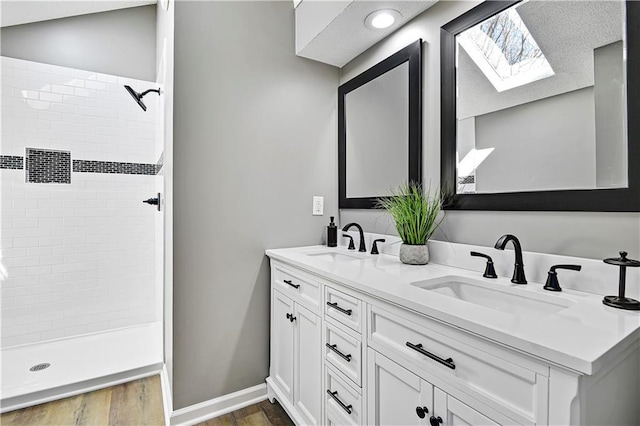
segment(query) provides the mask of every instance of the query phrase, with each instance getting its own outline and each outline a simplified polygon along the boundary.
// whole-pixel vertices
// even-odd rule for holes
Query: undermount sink
[[[338,261],[339,262],[361,260],[360,257],[334,251],[324,251],[320,252],[316,252],[306,253],[306,255],[314,258],[320,260],[334,262]]]
[[[510,287],[505,287],[496,285],[492,287],[490,283],[459,276],[447,276],[413,283],[412,285],[428,291],[495,310],[517,315],[546,315],[555,313],[570,307],[574,302],[554,296],[532,293],[526,295],[526,290]]]

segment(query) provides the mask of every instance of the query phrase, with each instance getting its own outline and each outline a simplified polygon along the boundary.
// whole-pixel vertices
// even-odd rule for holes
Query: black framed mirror
[[[370,209],[375,207],[377,197],[384,196],[404,182],[422,182],[422,111],[421,40],[417,40],[339,87],[338,92],[338,150],[339,182],[339,208]]]
[[[487,1],[441,27],[441,183],[443,191],[451,197],[446,209],[521,211],[591,211],[640,212],[640,60],[640,3],[632,1],[554,2],[531,0],[527,2],[513,1]],[[504,32],[514,33],[520,46],[514,55],[505,39]]]

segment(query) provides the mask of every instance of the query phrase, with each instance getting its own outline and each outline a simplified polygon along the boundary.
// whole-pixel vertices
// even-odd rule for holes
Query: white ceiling
[[[495,89],[469,56],[461,48],[458,60],[458,84],[459,88],[458,115],[460,119],[479,115],[590,86],[594,84],[594,49],[621,40],[622,36],[623,10],[622,3],[618,1],[554,1],[532,0],[519,6],[517,10],[525,24],[543,52],[554,71],[554,76],[499,93]]]
[[[0,3],[0,27],[4,27],[48,20],[80,15],[133,7],[156,4],[157,0],[92,0],[88,1],[68,0],[45,0],[41,1],[23,0],[2,0]]]
[[[342,67],[347,63],[430,7],[435,4],[438,0],[355,0],[350,3],[335,19],[309,43],[296,54],[338,67]],[[401,16],[400,22],[387,29],[381,30],[373,30],[365,27],[364,22],[366,17],[371,13],[381,9],[393,9],[399,12]],[[300,7],[304,6],[306,0],[301,3]]]

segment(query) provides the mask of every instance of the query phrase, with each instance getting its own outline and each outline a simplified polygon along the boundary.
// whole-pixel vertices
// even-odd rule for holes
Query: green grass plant
[[[439,192],[423,189],[422,185],[413,183],[403,184],[394,190],[390,196],[378,198],[378,207],[386,209],[391,215],[395,222],[398,233],[404,244],[415,245],[425,245],[443,220],[442,210],[443,198]]]

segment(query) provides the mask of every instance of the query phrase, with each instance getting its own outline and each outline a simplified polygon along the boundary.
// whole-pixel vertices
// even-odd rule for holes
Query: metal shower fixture
[[[140,93],[137,92],[129,86],[125,84],[125,88],[129,93],[136,101],[141,108],[145,111],[148,109],[142,100],[143,97],[150,92],[157,92],[159,96],[160,94],[160,89],[150,89]]]

